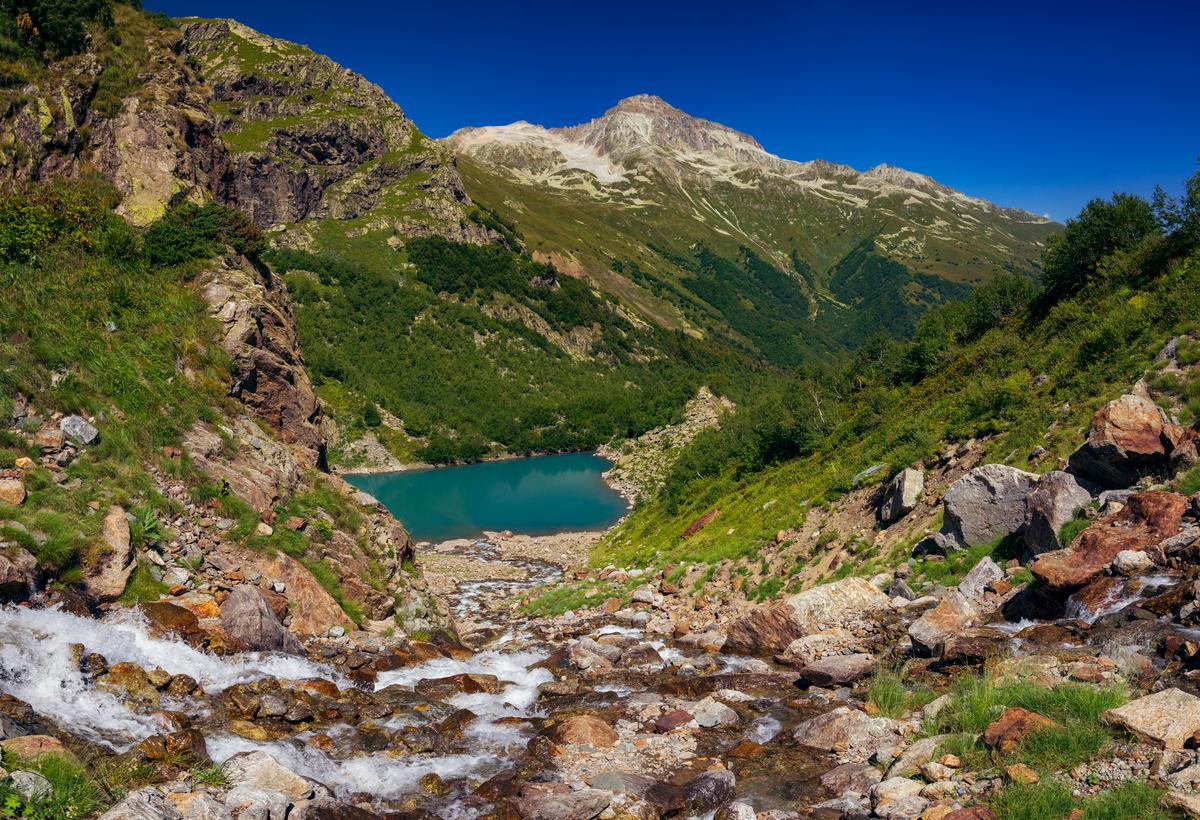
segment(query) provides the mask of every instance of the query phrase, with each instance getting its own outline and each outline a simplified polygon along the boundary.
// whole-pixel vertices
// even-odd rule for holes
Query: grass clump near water
[[[892,670],[880,670],[875,673],[867,693],[867,702],[877,714],[894,719],[900,718],[921,708],[934,700],[936,696],[932,690],[923,686],[910,687],[906,685],[901,675]]]
[[[42,775],[50,784],[52,792],[47,796],[25,801],[5,782],[0,782],[0,816],[36,820],[73,820],[92,816],[109,802],[103,788],[91,779],[80,764],[64,756],[48,755],[36,761],[27,761],[6,753],[3,758],[4,765],[11,771],[18,770],[30,771]]]

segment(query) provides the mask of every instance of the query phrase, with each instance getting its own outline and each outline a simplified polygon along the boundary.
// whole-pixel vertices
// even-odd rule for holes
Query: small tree
[[[363,411],[363,420],[366,426],[374,428],[381,426],[382,420],[376,404],[369,400]]]
[[[1160,233],[1160,227],[1151,204],[1140,196],[1117,193],[1110,200],[1096,199],[1089,202],[1075,219],[1069,220],[1063,232],[1050,238],[1043,254],[1043,284],[1047,293],[1056,298],[1075,292],[1095,275],[1100,262],[1112,253],[1134,247],[1147,237]]]

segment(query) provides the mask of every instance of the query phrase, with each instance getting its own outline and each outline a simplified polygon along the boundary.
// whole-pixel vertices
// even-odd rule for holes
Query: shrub
[[[186,203],[171,210],[147,229],[144,240],[144,252],[148,261],[157,265],[172,266],[215,255],[224,243],[239,253],[256,256],[262,253],[267,247],[261,232],[248,217],[238,211],[215,203],[200,205]]]

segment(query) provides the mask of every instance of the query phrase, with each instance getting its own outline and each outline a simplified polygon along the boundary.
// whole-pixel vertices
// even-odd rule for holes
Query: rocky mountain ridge
[[[263,35],[235,21],[187,19],[174,26],[125,6],[116,6],[115,36],[127,43],[123,52],[110,37],[94,36],[87,51],[50,64],[27,87],[5,90],[0,108],[0,178],[11,183],[98,171],[113,181],[123,196],[121,211],[137,225],[149,224],[175,202],[211,199],[243,210],[262,227],[285,231],[290,224],[308,221],[293,241],[307,244],[322,226],[334,235],[373,232],[380,243],[402,243],[403,236],[436,235],[463,242],[494,242],[500,235],[467,218],[472,207],[447,152],[423,136],[398,106],[375,85],[307,48]],[[370,221],[348,224],[372,210]]]

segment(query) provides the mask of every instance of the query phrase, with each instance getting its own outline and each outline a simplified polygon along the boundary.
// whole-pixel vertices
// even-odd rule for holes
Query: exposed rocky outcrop
[[[280,623],[261,592],[257,588],[247,585],[236,587],[221,606],[220,615],[222,628],[244,648],[256,651],[277,651],[299,654],[303,654],[303,647],[297,638],[286,630]]]
[[[924,489],[924,473],[920,470],[906,467],[890,481],[884,490],[878,512],[879,522],[884,525],[890,524],[912,511],[916,506]]]
[[[233,359],[235,367],[229,392],[276,430],[284,442],[295,445],[304,465],[325,467],[325,438],[321,429],[322,411],[302,359],[291,302],[283,282],[264,266],[245,257],[227,256],[203,272],[198,279],[200,291],[222,328],[221,345]]]
[[[123,509],[114,505],[106,513],[101,526],[101,542],[97,547],[98,554],[87,561],[83,573],[83,587],[89,598],[97,602],[105,602],[114,600],[121,595],[134,568],[134,557],[132,549],[130,528]]]
[[[826,629],[851,625],[878,612],[887,610],[892,606],[889,598],[865,580],[852,577],[784,598],[776,603],[757,607],[744,618],[731,625],[725,647],[728,651],[758,654],[783,652],[796,639]]]

